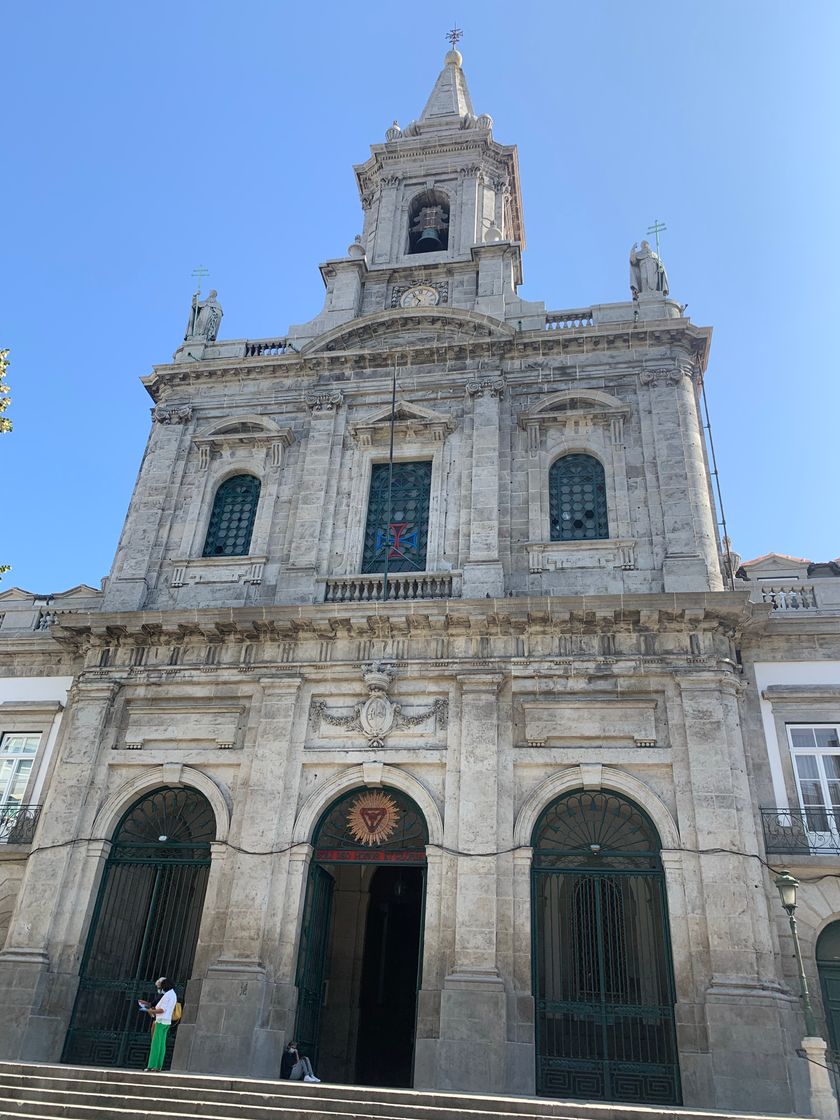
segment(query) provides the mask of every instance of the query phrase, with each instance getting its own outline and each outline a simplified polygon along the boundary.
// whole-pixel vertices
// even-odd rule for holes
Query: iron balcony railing
[[[14,802],[1,802],[0,807],[0,843],[13,844],[28,844],[32,842],[41,811],[41,804],[22,804]]]
[[[770,855],[781,854],[840,854],[840,811],[817,806],[808,809],[778,807],[760,809],[766,854]]]

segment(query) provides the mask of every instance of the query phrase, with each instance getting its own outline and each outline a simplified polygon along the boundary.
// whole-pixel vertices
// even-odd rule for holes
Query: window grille
[[[393,463],[393,475],[389,502],[389,464],[374,464],[372,468],[362,566],[362,572],[383,572],[387,556],[388,572],[425,571],[426,562],[431,476],[432,465],[430,461]]]
[[[549,470],[549,496],[550,540],[554,541],[606,539],[609,535],[604,468],[598,460],[591,456],[583,454],[572,454],[559,458]]]
[[[249,475],[238,475],[228,479],[219,486],[215,496],[202,556],[243,556],[248,555],[260,491],[260,482],[256,477]]]

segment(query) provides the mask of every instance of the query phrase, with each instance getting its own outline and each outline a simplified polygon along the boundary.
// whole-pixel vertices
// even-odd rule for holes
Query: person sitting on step
[[[281,1079],[301,1080],[305,1082],[313,1083],[320,1082],[320,1078],[315,1076],[310,1059],[306,1056],[300,1056],[297,1042],[293,1040],[286,1047],[282,1056],[280,1073]]]

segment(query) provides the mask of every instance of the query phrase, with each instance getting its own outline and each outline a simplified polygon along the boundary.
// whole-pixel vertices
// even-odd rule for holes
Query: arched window
[[[570,454],[557,459],[549,470],[549,496],[550,540],[555,541],[606,539],[609,535],[604,468],[598,460],[586,454]]]
[[[215,497],[202,556],[243,556],[248,554],[260,491],[260,481],[252,475],[237,475],[228,479],[219,486]]]
[[[426,190],[415,196],[410,203],[408,217],[408,253],[425,253],[445,250],[448,246],[450,207],[448,198],[444,193],[434,190]]]

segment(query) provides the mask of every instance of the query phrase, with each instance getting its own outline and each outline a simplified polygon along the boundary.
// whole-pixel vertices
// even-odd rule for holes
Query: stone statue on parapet
[[[643,240],[639,249],[635,242],[630,253],[630,287],[634,299],[638,298],[640,294],[655,293],[668,296],[669,286],[667,273],[663,264],[657,253],[651,248],[648,242]]]
[[[185,341],[195,341],[212,342],[216,340],[223,315],[223,311],[217,300],[217,291],[213,288],[206,299],[202,300],[198,291],[193,295],[190,314],[185,335]]]

